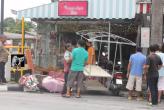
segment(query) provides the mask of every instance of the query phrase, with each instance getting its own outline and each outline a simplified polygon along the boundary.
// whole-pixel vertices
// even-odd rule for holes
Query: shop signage
[[[141,30],[141,47],[149,48],[147,47],[149,47],[150,37],[150,28],[148,27],[142,27]]]
[[[88,14],[88,2],[86,1],[59,1],[58,4],[58,15],[61,16],[87,16]]]

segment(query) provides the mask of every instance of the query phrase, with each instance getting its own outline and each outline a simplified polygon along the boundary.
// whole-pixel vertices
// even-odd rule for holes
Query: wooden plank
[[[85,76],[99,77],[112,77],[110,74],[100,67],[96,65],[88,65],[84,68],[84,72]]]

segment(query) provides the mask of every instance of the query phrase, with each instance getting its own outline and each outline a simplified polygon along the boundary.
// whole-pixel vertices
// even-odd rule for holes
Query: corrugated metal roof
[[[84,17],[74,16],[58,16],[58,1],[56,1],[52,3],[31,8],[23,10],[21,10],[17,12],[17,16],[20,20],[23,15],[26,18],[46,18],[61,19],[65,19],[69,18],[74,19],[82,19],[80,18],[87,19],[111,19],[115,18],[116,19],[120,19],[118,18],[124,19],[126,18],[131,19],[135,17],[136,9],[136,0],[87,0],[88,2],[88,16]]]

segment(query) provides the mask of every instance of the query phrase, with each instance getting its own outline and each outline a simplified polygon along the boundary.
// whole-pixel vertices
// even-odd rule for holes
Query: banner
[[[141,27],[141,47],[148,48],[149,47],[150,39],[150,27]]]

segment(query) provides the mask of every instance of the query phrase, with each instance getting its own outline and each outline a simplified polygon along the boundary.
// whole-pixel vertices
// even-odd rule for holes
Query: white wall
[[[8,61],[5,66],[5,77],[7,81],[10,81],[11,77],[11,71],[10,73],[11,69],[11,56],[9,55],[8,57]]]

